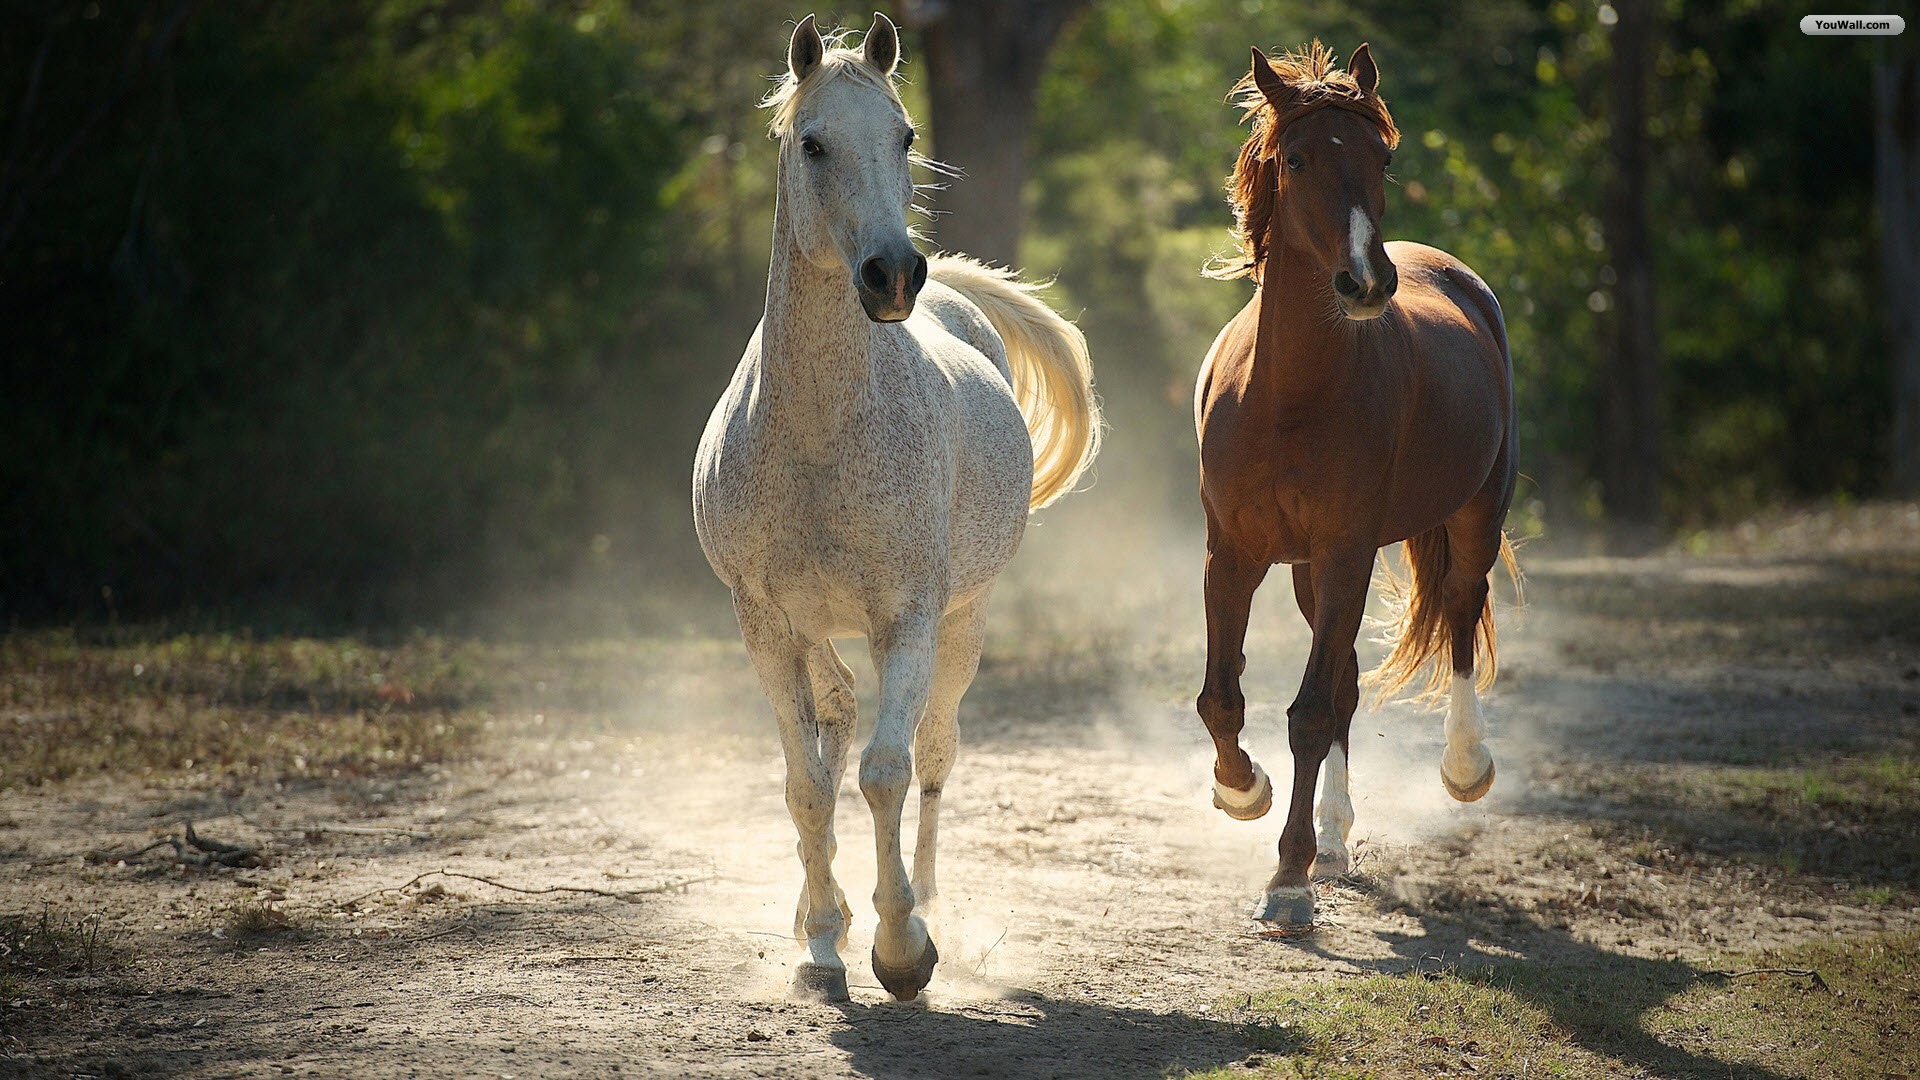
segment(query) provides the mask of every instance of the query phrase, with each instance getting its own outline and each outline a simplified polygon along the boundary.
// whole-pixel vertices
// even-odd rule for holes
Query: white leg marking
[[[1349,788],[1349,773],[1347,756],[1342,747],[1336,743],[1330,749],[1323,765],[1320,795],[1316,816],[1317,849],[1315,871],[1317,876],[1338,876],[1350,868],[1350,859],[1346,844],[1354,818]]]
[[[1350,254],[1354,275],[1364,287],[1371,288],[1377,279],[1368,256],[1367,249],[1373,234],[1371,221],[1363,209],[1357,206],[1350,210]]]
[[[1256,762],[1252,762],[1251,766],[1254,779],[1252,786],[1246,791],[1239,791],[1226,786],[1215,780],[1214,785],[1215,796],[1222,802],[1238,810],[1244,810],[1256,804],[1263,798],[1268,796],[1270,782],[1263,768]]]
[[[1492,763],[1491,756],[1483,744],[1486,734],[1486,725],[1479,706],[1472,676],[1455,673],[1452,681],[1450,706],[1445,723],[1446,748],[1443,754],[1441,766],[1445,778],[1458,787],[1468,787],[1482,780]]]

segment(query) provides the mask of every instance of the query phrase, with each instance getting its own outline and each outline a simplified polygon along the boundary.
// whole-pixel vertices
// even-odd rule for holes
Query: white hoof
[[[1315,880],[1328,880],[1341,877],[1350,872],[1352,866],[1350,856],[1344,848],[1338,849],[1323,848],[1318,850],[1309,875]]]
[[[1444,787],[1450,796],[1459,802],[1473,802],[1485,796],[1492,787],[1495,777],[1495,766],[1491,755],[1484,745],[1477,745],[1457,755],[1451,750],[1443,758],[1440,772]]]
[[[1277,886],[1268,888],[1256,920],[1286,928],[1297,928],[1312,926],[1315,905],[1313,889],[1309,886]]]
[[[1256,762],[1251,764],[1254,780],[1250,790],[1242,791],[1225,786],[1216,779],[1213,789],[1213,805],[1234,819],[1245,821],[1258,819],[1266,814],[1271,808],[1273,800],[1272,784],[1264,769]]]

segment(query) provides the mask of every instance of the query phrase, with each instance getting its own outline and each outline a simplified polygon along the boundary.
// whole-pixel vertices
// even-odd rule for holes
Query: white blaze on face
[[[1357,206],[1350,211],[1350,253],[1353,276],[1365,287],[1370,288],[1375,284],[1376,276],[1367,253],[1373,234],[1371,221],[1363,209]]]

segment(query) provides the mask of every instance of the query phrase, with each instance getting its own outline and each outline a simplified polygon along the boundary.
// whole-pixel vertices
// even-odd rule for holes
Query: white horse
[[[860,761],[859,783],[874,816],[877,854],[875,975],[896,998],[911,999],[928,983],[938,956],[924,919],[936,892],[934,864],[941,790],[956,755],[956,710],[978,667],[988,591],[1020,543],[1028,514],[1072,487],[1096,452],[1100,423],[1083,336],[1009,273],[959,257],[922,258],[906,224],[914,189],[909,168],[914,131],[892,83],[899,43],[893,23],[878,15],[858,51],[822,39],[810,15],[791,36],[787,77],[767,101],[780,148],[771,271],[764,317],[707,426],[694,467],[694,515],[701,544],[715,572],[731,589],[745,643],[778,719],[787,768],[786,794],[806,878],[794,926],[811,954],[796,973],[796,990],[831,1000],[848,999],[843,947],[851,912],[832,874],[834,810],[856,721],[851,675],[829,640],[832,635],[866,634],[882,684],[876,727]],[[918,776],[921,810],[911,880],[904,865],[900,832],[907,787]]]

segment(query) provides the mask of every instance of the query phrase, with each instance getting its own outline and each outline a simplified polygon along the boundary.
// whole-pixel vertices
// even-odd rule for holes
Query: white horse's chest
[[[696,481],[696,522],[707,557],[725,582],[778,605],[795,621],[820,634],[865,630],[868,615],[892,597],[937,592],[955,599],[990,580],[1016,549],[1024,527],[1029,474],[1023,469],[983,470],[983,464],[1030,455],[1025,429],[1003,385],[976,378],[955,379],[926,361],[875,364],[868,387],[840,403],[830,416],[770,397],[753,351],[717,407],[703,443]]]

